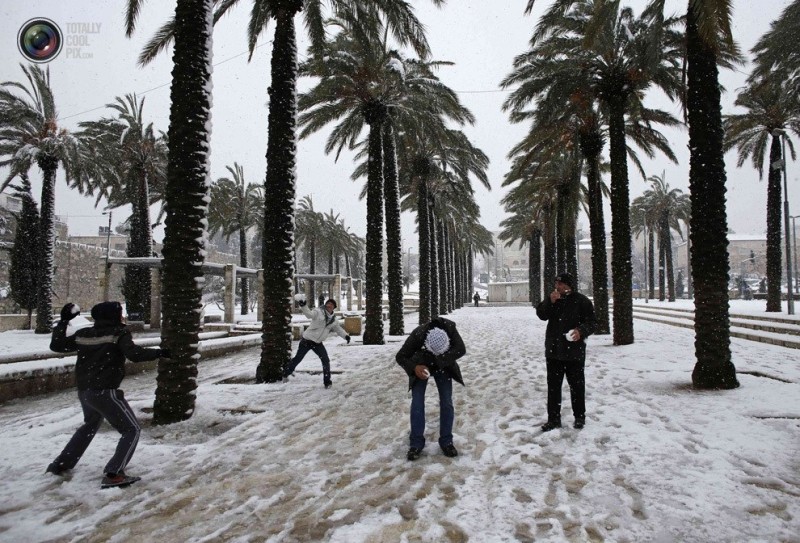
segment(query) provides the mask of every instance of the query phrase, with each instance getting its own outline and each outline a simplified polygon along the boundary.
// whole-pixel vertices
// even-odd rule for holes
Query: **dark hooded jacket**
[[[94,320],[94,326],[80,329],[72,336],[66,337],[67,322],[61,320],[53,330],[50,349],[56,352],[70,352],[77,351],[77,359],[75,371],[78,390],[118,389],[125,375],[125,362],[126,358],[134,362],[142,362],[159,359],[162,349],[147,349],[135,345],[130,332],[121,321],[122,309],[118,302],[104,302],[94,306],[91,313]]]
[[[548,295],[537,307],[536,311],[539,318],[548,321],[545,339],[545,354],[546,358],[564,361],[583,361],[585,357],[586,344],[584,340],[596,330],[596,320],[592,302],[583,294],[574,291],[552,303]],[[575,328],[579,330],[581,337],[579,341],[569,342],[563,334]]]
[[[438,317],[427,323],[419,326],[413,330],[396,356],[396,361],[405,371],[409,378],[409,390],[417,378],[414,370],[417,365],[425,365],[432,371],[443,370],[455,381],[464,385],[460,368],[456,360],[462,357],[466,352],[464,343],[456,328],[456,324],[452,321],[442,317]],[[433,328],[441,328],[447,333],[450,343],[449,350],[440,355],[435,355],[423,348],[429,331]]]

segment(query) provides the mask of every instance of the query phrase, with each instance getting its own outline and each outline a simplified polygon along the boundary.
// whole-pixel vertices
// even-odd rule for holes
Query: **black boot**
[[[557,422],[549,421],[544,424],[541,427],[542,432],[547,432],[552,430],[555,429],[561,428],[562,426],[560,421]]]

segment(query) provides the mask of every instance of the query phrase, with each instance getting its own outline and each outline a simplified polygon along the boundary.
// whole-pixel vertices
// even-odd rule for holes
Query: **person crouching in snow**
[[[321,360],[323,371],[323,383],[326,389],[332,386],[329,357],[323,343],[330,333],[334,332],[349,343],[351,338],[342,328],[334,314],[337,304],[333,299],[328,299],[323,307],[312,310],[308,310],[304,295],[296,295],[298,305],[305,316],[311,320],[311,325],[303,332],[296,354],[284,372],[284,378],[291,375],[309,351],[313,351]]]
[[[464,385],[460,368],[456,360],[466,353],[465,345],[453,321],[438,316],[430,322],[419,326],[413,330],[396,356],[396,361],[407,373],[412,397],[410,417],[410,447],[407,454],[407,460],[418,460],[425,445],[425,394],[429,377],[433,376],[439,393],[440,419],[439,445],[445,456],[454,457],[459,454],[453,443],[452,431],[455,413],[452,398],[452,380]]]
[[[135,415],[119,387],[125,375],[125,358],[135,362],[142,362],[171,357],[167,349],[147,349],[135,345],[123,319],[122,308],[120,302],[104,302],[94,306],[91,311],[94,326],[80,329],[72,336],[66,336],[68,323],[81,312],[77,305],[69,303],[62,308],[60,318],[52,333],[50,349],[56,352],[77,352],[75,371],[79,399],[84,415],[84,423],[79,427],[58,457],[47,468],[45,472],[60,475],[75,466],[95,436],[105,418],[121,435],[114,454],[105,467],[100,488],[123,487],[139,481],[139,477],[127,476],[124,471],[136,448],[140,433],[140,427]]]

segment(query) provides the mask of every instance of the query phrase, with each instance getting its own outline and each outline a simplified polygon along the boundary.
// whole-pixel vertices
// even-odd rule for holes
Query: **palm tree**
[[[207,233],[206,228],[208,188],[206,184],[209,174],[208,167],[211,64],[212,4],[204,0],[177,0],[173,29],[174,43],[170,120],[168,135],[168,162],[165,198],[167,212],[163,254],[163,312],[162,343],[171,350],[172,358],[159,361],[153,420],[157,424],[169,424],[190,418],[194,411],[200,325],[202,264],[205,258]],[[128,0],[126,23],[128,37],[133,32],[142,0]]]
[[[800,75],[800,43],[796,38],[800,30],[800,1],[795,0],[786,7],[777,20],[771,23],[770,30],[762,36],[752,50],[755,55],[755,68],[751,78],[756,79],[761,79],[771,75],[779,74],[790,82],[787,86],[797,88],[797,80]]]
[[[20,65],[29,85],[9,81],[0,84],[0,167],[10,167],[9,174],[0,186],[0,192],[6,188],[15,177],[27,173],[34,162],[42,172],[41,213],[40,233],[42,237],[38,253],[39,269],[37,300],[37,313],[35,333],[48,335],[52,330],[52,304],[53,258],[55,243],[55,189],[56,173],[59,166],[63,167],[68,182],[82,193],[90,190],[79,178],[79,142],[71,133],[59,126],[55,100],[50,83],[50,72],[34,65],[28,67]]]
[[[390,266],[390,319],[393,315],[391,333],[402,333],[402,263],[399,228],[399,194],[396,178],[394,127],[399,127],[405,132],[413,129],[423,115],[436,116],[436,107],[460,122],[472,120],[471,115],[461,107],[453,92],[440,84],[430,69],[440,63],[416,62],[405,59],[396,51],[388,50],[386,42],[343,22],[345,29],[333,40],[324,56],[312,58],[301,66],[301,73],[321,78],[317,86],[300,97],[301,123],[305,127],[300,136],[305,137],[329,123],[341,120],[331,134],[326,145],[326,153],[336,149],[337,159],[344,146],[355,147],[365,124],[369,127],[366,152],[368,226],[367,233],[367,286],[365,343],[383,343],[383,331],[380,310],[382,270],[381,266],[384,190],[387,189],[387,249]],[[354,177],[365,171],[357,168]]]
[[[405,130],[399,139],[401,184],[405,193],[403,209],[417,212],[420,279],[420,323],[427,322],[439,314],[439,266],[436,249],[436,217],[434,213],[436,202],[441,206],[450,203],[454,205],[451,216],[458,218],[459,229],[472,228],[481,245],[479,250],[486,251],[486,245],[491,246],[491,235],[481,237],[478,219],[477,206],[468,211],[469,202],[474,203],[470,179],[475,178],[488,189],[490,187],[486,171],[490,160],[482,151],[473,145],[462,131],[447,129],[441,119],[430,116],[421,123],[415,131]]]
[[[511,213],[509,217],[500,222],[501,231],[497,238],[503,241],[507,247],[516,242],[521,249],[524,243],[528,243],[529,253],[528,261],[529,265],[529,298],[533,306],[542,300],[541,253],[541,244],[543,227],[542,220],[536,211],[542,211],[526,198],[518,200],[512,198],[520,193],[512,189],[503,200],[506,212]]]
[[[655,294],[654,268],[655,256],[654,246],[655,232],[657,227],[655,213],[653,213],[651,200],[643,196],[639,196],[632,201],[631,206],[631,214],[632,234],[637,238],[642,234],[646,236],[644,262],[647,290],[646,297],[654,300]]]
[[[734,46],[730,26],[730,3],[723,0],[689,0],[686,22],[687,93],[686,104],[689,128],[691,220],[690,236],[692,277],[695,289],[695,342],[696,362],[692,375],[693,386],[702,389],[731,389],[739,386],[731,358],[730,341],[730,327],[727,290],[729,269],[727,250],[727,221],[725,192],[724,139],[720,101],[720,86],[718,80],[718,64],[725,60],[725,50],[734,51]]]
[[[231,235],[238,232],[239,240],[240,267],[248,267],[248,251],[247,232],[256,225],[256,221],[259,217],[258,209],[262,207],[263,197],[261,187],[252,183],[246,183],[242,166],[235,162],[233,166],[225,166],[232,177],[221,177],[211,186],[208,218],[210,236],[220,231],[228,241]],[[241,314],[248,314],[249,287],[247,278],[241,278]]]
[[[268,124],[267,169],[265,184],[265,231],[271,234],[263,236],[262,261],[264,272],[264,313],[262,317],[262,355],[256,374],[257,382],[275,382],[280,380],[291,353],[291,304],[286,285],[292,280],[294,262],[292,233],[294,201],[296,147],[295,143],[297,56],[294,16],[302,10],[312,43],[311,52],[318,58],[322,56],[326,39],[324,5],[329,5],[334,17],[364,26],[363,30],[375,36],[380,28],[385,28],[402,45],[412,45],[420,56],[429,53],[423,27],[416,18],[410,5],[404,2],[399,4],[382,0],[327,0],[254,0],[247,36],[250,54],[254,52],[258,38],[266,30],[270,20],[275,19],[276,26],[271,63],[271,76]],[[141,59],[151,59],[170,43],[175,23],[169,20],[144,49]],[[212,18],[215,23],[240,0],[221,0]],[[376,335],[377,327],[368,325],[370,336]],[[375,301],[366,310],[375,314]],[[438,7],[445,0],[430,0]],[[377,24],[382,16],[386,19],[383,26]]]
[[[726,137],[723,147],[726,151],[736,146],[738,154],[737,166],[741,167],[747,158],[751,158],[753,165],[759,173],[759,178],[763,178],[764,163],[767,158],[770,165],[780,163],[782,153],[780,136],[777,131],[788,129],[800,135],[800,106],[796,86],[788,86],[786,79],[771,78],[751,81],[747,88],[738,94],[735,104],[746,109],[748,113],[725,115],[723,126]],[[766,312],[781,312],[781,203],[781,169],[769,167],[767,188],[767,293]],[[769,158],[766,151],[770,137]]]
[[[99,190],[98,203],[101,195],[106,197],[109,209],[127,205],[132,205],[130,240],[127,253],[128,257],[150,257],[153,253],[150,205],[162,199],[167,173],[168,152],[165,134],[156,134],[152,123],[146,124],[143,117],[144,98],[138,100],[135,94],[128,94],[124,98],[117,97],[114,102],[105,106],[117,112],[117,117],[79,123],[82,130],[79,134],[85,174],[92,185]],[[151,283],[149,268],[132,265],[125,268],[124,290],[129,318],[133,320],[146,320],[149,316]]]
[[[316,274],[316,261],[318,244],[324,236],[323,218],[322,214],[314,210],[312,196],[308,195],[301,199],[298,205],[296,214],[295,235],[295,242],[304,246],[309,266],[309,274]],[[312,306],[316,303],[316,283],[311,281],[310,295],[311,299],[309,302]]]
[[[671,189],[663,176],[654,175],[647,178],[652,188],[648,190],[640,197],[634,200],[634,205],[643,208],[649,221],[650,232],[657,231],[659,240],[659,300],[664,301],[666,292],[668,292],[668,301],[675,302],[675,284],[672,254],[672,238],[671,231],[674,230],[682,237],[680,221],[687,214],[690,207],[688,196],[683,194],[681,189]]]
[[[508,84],[516,80],[528,81],[528,86],[518,91],[521,96],[538,94],[550,86],[550,79],[542,75],[566,70],[572,74],[564,79],[567,89],[589,88],[604,110],[608,124],[611,166],[612,252],[612,273],[614,289],[614,343],[618,345],[630,344],[634,341],[632,309],[632,283],[626,131],[625,116],[641,108],[645,92],[655,85],[672,98],[677,96],[681,87],[677,36],[673,29],[678,20],[663,16],[663,0],[654,0],[637,19],[629,8],[620,9],[618,1],[603,2],[595,0],[557,0],[542,18],[531,40],[531,50],[515,60],[516,75],[503,81]],[[529,0],[526,12],[530,12],[535,0]]]

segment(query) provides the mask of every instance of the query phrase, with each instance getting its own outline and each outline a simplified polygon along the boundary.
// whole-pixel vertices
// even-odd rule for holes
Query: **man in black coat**
[[[453,458],[459,454],[453,443],[452,429],[455,415],[452,399],[452,380],[464,385],[460,368],[456,360],[465,354],[465,345],[453,321],[438,316],[428,323],[419,326],[413,330],[396,356],[396,361],[405,371],[409,378],[409,388],[412,393],[410,420],[411,427],[410,438],[410,447],[407,454],[407,460],[418,460],[425,445],[425,394],[429,377],[433,377],[439,393],[440,409],[440,422],[439,445],[445,455]]]
[[[585,339],[596,330],[596,320],[592,302],[587,297],[575,291],[576,284],[572,274],[562,273],[556,277],[554,290],[537,307],[536,311],[539,318],[548,321],[545,339],[545,352],[547,368],[548,399],[547,403],[548,419],[541,429],[545,432],[561,427],[561,390],[565,374],[569,385],[575,428],[580,430],[585,424],[585,384],[584,369],[586,345]]]
[[[140,427],[135,415],[119,387],[125,375],[125,359],[140,362],[171,357],[167,349],[147,349],[135,345],[129,331],[123,321],[122,307],[119,302],[104,302],[94,306],[90,312],[95,325],[77,331],[73,336],[67,336],[67,327],[70,320],[79,314],[79,307],[69,302],[61,309],[61,317],[52,334],[50,349],[56,352],[77,352],[75,371],[79,399],[84,415],[84,421],[60,454],[47,468],[46,472],[59,475],[74,468],[96,434],[105,418],[121,435],[115,452],[105,467],[101,487],[127,486],[141,479],[125,475],[124,470],[136,448],[140,433]]]

